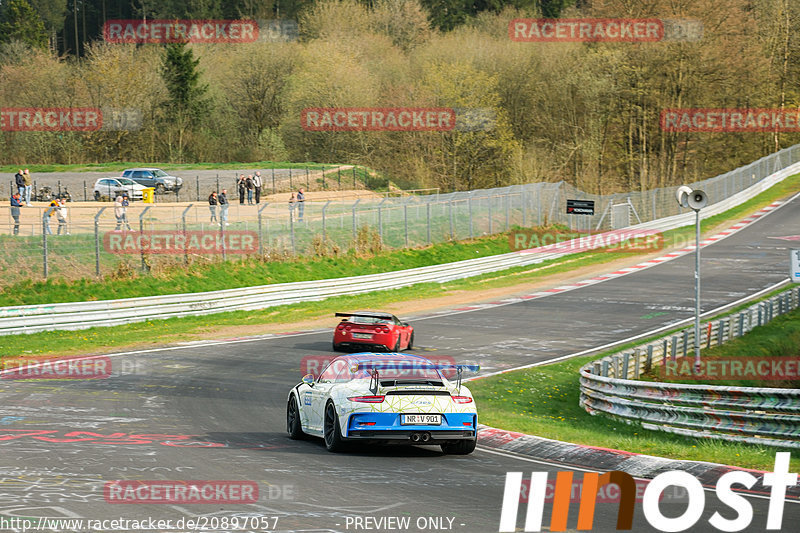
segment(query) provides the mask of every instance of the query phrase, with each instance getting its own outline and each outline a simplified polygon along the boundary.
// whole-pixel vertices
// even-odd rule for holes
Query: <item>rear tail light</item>
[[[466,396],[452,396],[452,400],[456,403],[461,404],[465,404],[472,403],[473,400],[472,397]]]
[[[383,395],[368,395],[366,396],[360,396],[348,397],[348,400],[352,402],[369,403],[381,403],[385,400]]]
[[[345,329],[345,326],[344,325],[341,325],[337,326],[337,329],[340,330],[340,331]]]
[[[351,326],[347,325],[349,326],[345,326],[345,330],[348,331],[350,331],[352,329]]]
[[[358,425],[363,426],[373,426],[377,423],[373,422],[358,422]]]

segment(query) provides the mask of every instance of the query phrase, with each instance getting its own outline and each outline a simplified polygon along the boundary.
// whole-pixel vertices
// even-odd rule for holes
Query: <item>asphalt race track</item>
[[[214,531],[450,531],[477,533],[498,531],[506,472],[569,471],[564,467],[479,448],[470,457],[444,456],[436,448],[412,447],[361,448],[347,454],[329,454],[320,440],[292,441],[285,436],[285,406],[288,389],[299,381],[301,357],[330,355],[331,331],[201,344],[113,356],[114,374],[109,379],[58,381],[0,381],[0,516],[100,519],[173,520],[150,531],[191,531],[176,521],[200,516],[240,520],[240,527],[208,527]],[[479,362],[487,372],[528,364],[589,349],[687,319],[693,315],[693,255],[688,255],[652,268],[576,290],[526,302],[415,319],[417,352]],[[787,278],[790,241],[774,238],[800,234],[800,201],[794,201],[728,238],[703,249],[703,310],[718,307],[759,291]],[[260,494],[257,503],[188,505],[107,503],[102,489],[109,480],[229,480],[257,482]],[[692,531],[718,531],[707,523],[716,509],[729,518],[736,515],[707,490],[705,512]],[[617,504],[598,504],[593,531],[616,531]],[[764,531],[769,501],[763,497],[747,497],[754,509],[754,521],[746,531]],[[782,531],[797,531],[800,505],[786,503]],[[632,531],[658,531],[648,525],[637,503]],[[407,528],[377,521],[381,516],[411,519]],[[686,502],[661,506],[667,516],[681,515]],[[242,527],[245,521],[260,517],[278,517],[259,527]],[[99,531],[123,528],[83,526],[58,530]],[[575,532],[578,504],[571,507],[569,530]],[[23,531],[21,527],[0,521],[2,531]],[[517,530],[522,531],[526,504],[521,504]],[[545,505],[544,528],[549,524],[549,507]]]

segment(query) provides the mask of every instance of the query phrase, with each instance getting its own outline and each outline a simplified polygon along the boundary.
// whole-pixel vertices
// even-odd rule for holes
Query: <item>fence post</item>
[[[687,351],[689,343],[689,331],[684,329],[683,333],[683,337],[682,342],[683,342],[682,351],[682,355],[685,359],[687,355]]]
[[[521,199],[522,221],[522,228],[527,227],[527,220],[526,211],[527,207],[525,190],[526,192],[526,187],[524,184],[521,189]]]
[[[353,182],[353,188],[355,191],[356,187],[356,167],[355,164],[352,168]]]
[[[602,364],[602,376],[604,377],[608,377],[609,371],[609,363],[607,359],[603,359]]]
[[[744,335],[744,317],[743,312],[740,312],[738,317],[739,335],[740,337]]]
[[[139,221],[140,237],[143,233],[143,223],[144,217],[147,212],[152,206],[146,206],[144,210],[140,213],[139,217]],[[147,268],[146,265],[144,247],[141,247],[141,261],[142,271],[146,271]]]
[[[196,188],[197,192],[196,197],[196,201],[199,202],[200,200],[200,192],[199,179],[199,175],[196,175]]]
[[[188,251],[186,235],[187,232],[186,215],[191,208],[192,208],[193,204],[189,204],[183,211],[181,216],[182,218],[182,229],[184,240],[184,260],[187,265],[188,263]]]
[[[383,233],[382,212],[382,206],[384,202],[389,198],[385,197],[377,204],[378,225],[380,242],[383,243]]]
[[[49,209],[45,209],[42,221],[42,234],[43,256],[43,276],[46,280],[48,276],[48,257],[47,234],[49,211]]]
[[[352,226],[353,240],[355,245],[357,237],[357,222],[356,209],[361,199],[360,198],[355,201],[352,207]]]
[[[724,328],[724,321],[719,319],[718,324],[718,336],[717,345],[720,346],[723,344]]]
[[[85,179],[83,182],[84,200],[85,201],[87,201],[87,187]]]
[[[276,192],[275,173],[275,171],[274,164],[271,170],[272,178],[272,184],[273,194],[277,193]]]
[[[294,190],[293,184],[292,173],[292,169],[290,166],[289,171],[289,176],[290,186],[290,190]]]
[[[454,238],[454,230],[453,209],[453,203],[451,199],[449,202],[449,215],[450,237],[452,241]]]
[[[488,199],[488,231],[490,236],[493,235],[493,211],[492,207],[493,203],[493,197],[490,193]]]
[[[323,241],[326,241],[326,210],[331,202],[330,200],[326,202],[325,206],[323,206],[322,211],[322,227]]]
[[[100,274],[100,255],[99,232],[99,217],[107,207],[101,207],[97,213],[94,218],[94,232],[95,238],[96,270],[96,274],[99,278]]]
[[[677,336],[673,336],[672,338],[671,349],[670,357],[672,361],[675,361],[676,359],[677,341],[678,337]]]
[[[510,197],[508,192],[504,195],[505,213],[505,231],[508,231],[510,226]]]
[[[431,245],[431,205],[429,200],[426,206],[427,231],[427,244]]]
[[[647,348],[647,356],[645,366],[645,371],[649,373],[652,368],[653,344],[649,344]]]
[[[292,253],[296,255],[296,247],[294,227],[294,219],[293,212],[289,210],[290,233],[291,245],[292,249]]]
[[[309,169],[307,165],[305,169],[306,173],[306,190],[310,191],[309,180]]]
[[[405,247],[409,247],[409,242],[408,221],[408,217],[407,202],[404,202],[403,206],[404,214],[404,229]]]
[[[267,201],[264,205],[258,208],[258,227],[259,249],[259,256],[263,256],[264,251],[263,245],[262,222],[262,211],[270,204]]]
[[[472,201],[472,196],[475,191],[470,191],[469,196],[467,200],[468,204],[469,226],[469,238],[472,239],[473,237],[473,224]]]
[[[762,324],[762,313],[763,303],[759,303],[758,306],[758,317],[757,322],[758,326],[761,326]]]
[[[626,353],[623,356],[622,360],[623,368],[621,374],[622,379],[628,379],[629,360],[630,354]]]
[[[219,179],[219,175],[217,172],[216,177],[216,191],[218,195],[220,194]]]

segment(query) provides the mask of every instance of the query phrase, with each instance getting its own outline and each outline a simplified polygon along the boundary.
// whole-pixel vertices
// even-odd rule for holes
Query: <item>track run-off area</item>
[[[373,531],[449,531],[483,533],[498,531],[507,472],[520,472],[529,480],[531,472],[574,472],[578,480],[584,470],[481,447],[469,456],[444,456],[437,447],[359,447],[340,455],[327,452],[321,440],[289,441],[285,432],[287,392],[301,379],[301,358],[330,355],[332,330],[195,343],[109,355],[116,371],[108,379],[49,381],[0,380],[0,531],[33,530],[41,517],[76,520],[70,524],[49,524],[53,531],[191,531],[188,520],[211,531],[295,531],[318,532]],[[407,318],[416,328],[415,353],[480,363],[485,374],[568,356],[665,328],[694,316],[693,255],[687,254],[640,271],[549,296]],[[737,232],[702,249],[702,307],[705,312],[751,296],[787,278],[790,237],[800,234],[800,200],[793,199]],[[249,482],[257,487],[257,498],[248,503],[120,503],[103,490],[113,480],[199,480]],[[715,511],[730,519],[737,514],[707,488],[702,518],[689,531],[719,531],[708,523]],[[765,531],[770,501],[766,495],[747,495],[754,517],[746,531]],[[598,502],[592,531],[616,531],[618,504]],[[782,531],[796,531],[800,513],[798,503],[785,503]],[[660,531],[649,523],[638,501],[634,509],[633,531]],[[687,509],[686,497],[662,502],[664,515],[679,516]],[[575,531],[580,505],[576,499],[570,507],[568,530]],[[517,527],[523,532],[527,503],[521,502]],[[549,526],[551,503],[544,506],[544,530]],[[22,526],[19,517],[31,517],[33,526]],[[111,522],[120,519],[142,521],[135,529],[130,522]],[[673,463],[665,460],[664,471],[674,469]]]

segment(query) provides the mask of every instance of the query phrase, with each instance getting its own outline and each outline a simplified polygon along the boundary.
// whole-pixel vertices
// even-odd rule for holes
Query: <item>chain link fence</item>
[[[222,220],[219,206],[213,218],[204,191],[199,201],[147,204],[135,202],[127,210],[128,225],[118,225],[112,204],[69,202],[65,222],[59,223],[57,215],[42,207],[22,207],[17,230],[8,206],[0,219],[0,244],[6,252],[1,260],[6,282],[38,276],[79,277],[110,274],[123,280],[131,269],[153,270],[171,264],[195,261],[208,262],[232,258],[233,250],[210,253],[115,253],[108,249],[106,233],[120,232],[135,236],[139,232],[172,232],[177,235],[189,232],[252,232],[257,244],[235,257],[316,254],[342,252],[357,246],[381,245],[390,248],[415,247],[450,240],[460,240],[501,233],[515,227],[529,227],[560,223],[574,230],[608,230],[675,215],[688,210],[680,207],[674,197],[676,186],[640,192],[605,195],[589,195],[564,182],[530,184],[446,194],[410,194],[394,197],[363,191],[363,198],[347,198],[319,189],[308,191],[304,203],[289,203],[289,196],[264,198],[259,205],[240,204],[233,186],[229,187],[229,206],[226,220]],[[800,161],[800,145],[793,146],[717,177],[690,185],[707,191],[710,206],[744,190],[772,174]],[[594,200],[595,215],[566,214],[566,199]],[[263,176],[265,189],[271,188],[271,172]]]

